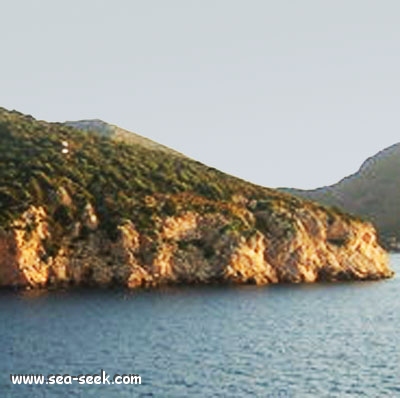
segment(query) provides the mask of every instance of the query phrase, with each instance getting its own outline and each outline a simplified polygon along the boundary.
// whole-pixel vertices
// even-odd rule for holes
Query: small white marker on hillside
[[[64,154],[68,154],[69,152],[68,146],[69,148],[69,143],[66,141],[62,141],[62,144],[63,148],[61,152]]]

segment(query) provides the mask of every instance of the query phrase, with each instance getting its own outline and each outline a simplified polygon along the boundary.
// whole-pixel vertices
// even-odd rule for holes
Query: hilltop
[[[307,191],[303,190],[289,189],[284,191],[331,206],[336,206],[342,210],[359,216],[373,223],[377,227],[382,243],[389,249],[400,250],[400,143],[386,148],[365,161],[357,172],[343,179],[334,185]]]
[[[342,212],[300,199],[288,194],[254,185],[206,166],[153,141],[98,120],[61,123],[48,123],[20,113],[0,108],[0,286],[51,287],[78,285],[156,286],[167,283],[246,283],[313,282],[321,280],[374,279],[392,276],[385,253],[376,241],[375,231],[372,226]]]
[[[68,121],[63,124],[70,126],[83,131],[91,132],[95,132],[103,136],[111,139],[115,141],[125,142],[125,143],[142,147],[143,149],[163,151],[162,152],[176,156],[184,156],[176,151],[140,135],[136,133],[128,131],[117,126],[110,124],[98,119],[93,120]]]

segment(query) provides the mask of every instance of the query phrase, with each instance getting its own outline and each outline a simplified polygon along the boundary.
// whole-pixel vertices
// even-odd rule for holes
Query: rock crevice
[[[152,241],[140,234],[132,221],[127,220],[119,225],[117,240],[111,240],[98,226],[98,220],[94,207],[88,204],[80,222],[90,230],[85,237],[77,238],[75,230],[63,236],[55,253],[48,249],[52,237],[45,208],[32,206],[15,221],[10,229],[0,233],[0,286],[31,287],[84,286],[107,286],[118,285],[130,288],[182,283],[250,283],[260,285],[270,284],[346,280],[362,280],[386,278],[392,275],[386,253],[377,243],[375,230],[372,225],[355,220],[337,217],[331,221],[324,210],[301,210],[291,216],[291,224],[274,220],[265,216],[263,222],[268,227],[266,231],[255,228],[248,234],[227,230],[228,220],[224,217],[190,211],[160,220]],[[247,217],[253,220],[256,227],[258,214]]]

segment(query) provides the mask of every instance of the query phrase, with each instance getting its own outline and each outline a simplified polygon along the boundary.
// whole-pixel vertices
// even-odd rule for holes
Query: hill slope
[[[131,132],[114,125],[109,124],[101,120],[91,120],[69,121],[63,124],[85,131],[92,132],[96,132],[101,135],[110,139],[127,143],[132,145],[136,145],[149,150],[158,150],[176,156],[184,156],[176,151],[151,140],[136,133]]]
[[[0,286],[122,285],[130,287],[176,283],[268,283],[350,279],[374,279],[392,276],[385,253],[377,244],[372,226],[340,212],[273,190],[253,185],[220,172],[139,136],[124,132],[123,139],[116,128],[97,121],[78,122],[74,125],[86,130],[81,130],[66,124],[38,121],[29,116],[0,108]]]
[[[377,226],[382,242],[389,248],[399,248],[400,238],[400,144],[396,144],[383,150],[365,161],[357,173],[345,178],[336,184],[330,186],[308,191],[289,189],[287,191],[298,196],[314,200],[327,205],[336,206],[343,210],[362,217],[372,222]]]

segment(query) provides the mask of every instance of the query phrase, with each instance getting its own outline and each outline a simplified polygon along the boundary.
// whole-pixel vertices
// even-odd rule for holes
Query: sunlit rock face
[[[260,285],[324,281],[377,279],[391,276],[386,254],[377,242],[375,230],[371,225],[345,213],[274,190],[258,186],[216,170],[145,138],[100,121],[88,121],[66,124],[38,121],[30,116],[0,108],[0,286],[28,288],[53,288],[75,286],[121,286],[130,288],[157,286],[168,284],[255,284]]]
[[[81,285],[98,286],[120,285],[130,288],[168,284],[219,283],[254,284],[263,285],[268,284],[347,280],[365,280],[385,278],[392,276],[385,251],[377,244],[375,231],[372,225],[338,216],[334,219],[323,210],[303,209],[291,215],[289,224],[285,218],[289,216],[282,211],[278,218],[275,213],[255,214],[243,208],[243,212],[249,212],[248,219],[256,223],[258,217],[270,229],[264,233],[257,229],[251,234],[246,236],[234,231],[225,231],[228,221],[224,216],[214,217],[194,212],[188,212],[176,217],[167,217],[160,219],[154,240],[141,236],[130,220],[118,226],[119,236],[113,241],[98,229],[96,212],[92,205],[88,205],[80,221],[90,231],[83,237],[76,236],[76,231],[64,236],[56,253],[51,254],[47,246],[51,236],[44,209],[32,207],[16,220],[12,229],[0,235],[0,282],[1,286],[38,287],[77,286]]]
[[[379,152],[365,161],[357,172],[344,178],[335,184],[312,190],[284,189],[284,191],[300,197],[310,199],[325,205],[335,206],[346,212],[357,215],[373,223],[377,228],[379,240],[386,249],[400,252],[400,217],[399,207],[400,187],[400,142]]]

